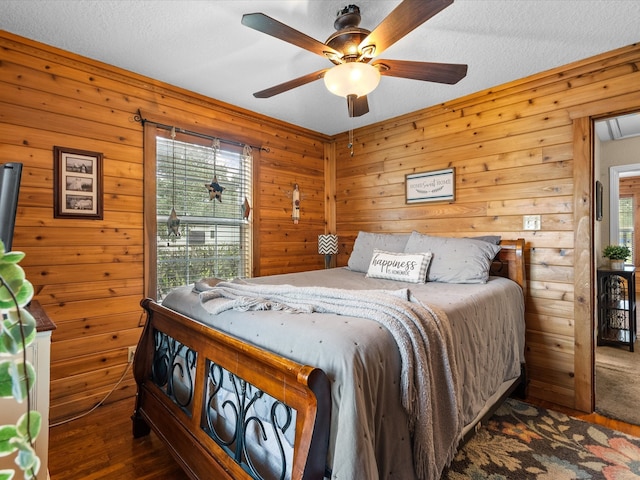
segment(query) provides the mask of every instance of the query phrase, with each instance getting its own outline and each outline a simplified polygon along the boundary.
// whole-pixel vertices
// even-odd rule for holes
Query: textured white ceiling
[[[371,30],[399,4],[399,0],[38,0],[0,0],[0,29],[144,75],[250,110],[326,134],[335,134],[440,103],[639,41],[640,0],[459,0],[383,52],[381,58],[469,64],[468,76],[453,86],[383,76],[378,88],[368,96],[371,112],[355,120],[348,117],[345,99],[330,94],[320,80],[268,99],[255,99],[252,93],[332,65],[326,59],[241,25],[242,13],[262,12],[322,42],[331,36],[336,12],[348,3],[355,3],[361,8],[361,27]]]

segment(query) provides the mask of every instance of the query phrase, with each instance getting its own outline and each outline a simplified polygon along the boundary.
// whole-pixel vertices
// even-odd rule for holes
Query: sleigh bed
[[[144,436],[153,428],[191,479],[243,479],[437,479],[459,445],[467,439],[517,387],[524,388],[524,239],[502,240],[497,247],[484,239],[446,239],[421,235],[368,234],[360,232],[347,267],[226,282],[210,279],[173,290],[160,304],[147,298],[141,303],[148,316],[134,359],[134,374],[138,387],[133,423],[134,437]],[[424,255],[429,269],[426,283],[375,274],[373,256],[394,260],[380,263],[388,274],[390,265]],[[474,274],[479,267],[475,253],[488,259],[485,279]]]

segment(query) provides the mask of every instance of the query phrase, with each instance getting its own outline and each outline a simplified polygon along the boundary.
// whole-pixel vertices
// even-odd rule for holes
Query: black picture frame
[[[602,183],[598,180],[595,187],[595,217],[597,221],[602,221],[603,217],[603,187]]]

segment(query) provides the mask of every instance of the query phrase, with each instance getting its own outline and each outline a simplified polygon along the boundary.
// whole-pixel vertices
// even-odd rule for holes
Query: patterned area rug
[[[455,480],[469,479],[478,480],[528,479],[547,480],[591,479],[640,479],[640,439],[549,410],[543,409],[509,398],[498,410],[491,419],[457,454],[449,469],[444,472],[442,479]]]

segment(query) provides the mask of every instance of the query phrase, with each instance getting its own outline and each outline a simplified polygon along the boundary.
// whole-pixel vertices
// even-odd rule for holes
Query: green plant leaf
[[[19,290],[13,290],[17,302],[19,307],[24,307],[30,302],[33,297],[34,293],[34,289],[32,284],[28,280],[24,280]],[[0,298],[0,309],[12,310],[16,308],[16,306],[11,297],[9,295],[9,299],[4,299]],[[4,291],[8,293],[5,287]]]
[[[33,285],[29,281],[25,279],[19,291],[15,294],[18,302],[19,307],[24,307],[28,305],[34,295],[34,290]]]
[[[24,337],[24,347],[29,346],[33,341],[37,333],[37,326],[35,318],[25,309],[9,311],[6,319],[3,323],[3,331],[6,335],[11,337],[15,343],[19,345],[18,351],[22,351],[23,347],[22,343]]]
[[[19,402],[23,401],[27,396],[27,377],[29,382],[28,384],[31,389],[35,384],[35,380],[36,372],[32,365],[28,362],[25,363],[20,361],[18,362],[12,362],[13,368],[10,367],[10,372],[13,371],[12,375],[13,385],[13,397]]]
[[[13,383],[11,375],[9,372],[9,367],[13,361],[11,360],[7,360],[3,361],[0,361],[0,398],[8,398],[12,397],[12,387]]]
[[[35,370],[29,362],[25,364],[20,361],[15,361],[8,360],[0,362],[0,398],[13,398],[20,403],[27,396],[25,370],[28,376],[30,388],[35,385]]]
[[[40,432],[42,423],[42,417],[40,413],[36,411],[30,411],[29,414],[25,413],[19,419],[17,425],[17,429],[18,433],[28,441],[36,439]]]
[[[34,340],[37,334],[37,327],[35,318],[25,309],[20,309],[20,318],[18,316],[18,311],[14,310],[7,312],[7,318],[2,321],[0,332],[2,333],[0,340],[0,354],[15,355],[23,350],[23,335],[24,337],[24,347],[29,346]],[[23,322],[21,327],[20,319]]]
[[[25,253],[20,251],[12,251],[10,252],[3,253],[3,254],[0,258],[0,263],[14,263],[14,264],[18,263],[25,257]]]
[[[15,472],[14,470],[10,470],[4,469],[6,470],[0,470],[0,480],[12,480],[15,474]]]
[[[3,334],[0,340],[0,353],[6,355],[14,355],[21,351],[21,344],[15,342],[14,338],[8,333],[3,332]]]
[[[4,425],[0,427],[0,457],[6,456],[14,452],[17,448],[13,445],[12,440],[18,436],[17,427],[13,425]]]
[[[25,472],[25,478],[33,478],[33,475],[30,474],[30,471],[35,474],[39,470],[40,462],[38,457],[35,451],[30,444],[26,443],[21,443],[18,447],[18,454],[15,461],[18,466]]]
[[[3,280],[5,284],[0,287],[0,300],[6,301],[12,299],[10,292],[7,289],[7,285],[14,293],[19,291],[25,280],[25,274],[23,269],[19,265],[11,263],[0,263],[0,276]]]

